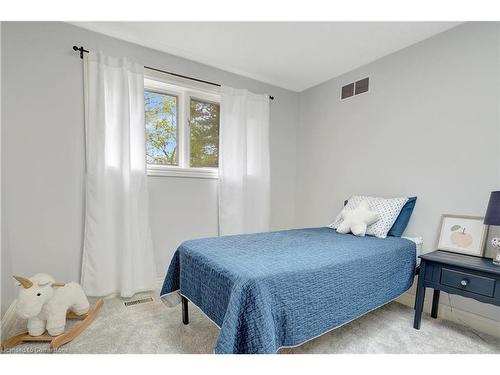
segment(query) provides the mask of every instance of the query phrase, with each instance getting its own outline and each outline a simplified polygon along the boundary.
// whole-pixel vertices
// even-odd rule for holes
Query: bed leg
[[[189,324],[189,320],[188,303],[188,299],[183,296],[181,296],[182,304],[182,321],[185,325]]]

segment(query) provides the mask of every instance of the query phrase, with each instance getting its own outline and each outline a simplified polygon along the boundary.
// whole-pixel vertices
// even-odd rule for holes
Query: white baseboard
[[[455,322],[455,323],[467,326],[472,329],[500,338],[500,326],[499,322],[485,317],[444,304],[440,303],[438,311],[438,318]],[[408,292],[406,292],[395,300],[402,304],[414,308],[415,295]],[[427,294],[424,303],[424,311],[430,314],[432,302],[432,297]]]
[[[6,337],[5,336],[10,332],[11,332],[13,327],[16,322],[16,316],[15,311],[16,301],[18,300],[14,300],[9,307],[3,316],[1,320],[0,327],[1,338],[2,342]]]
[[[159,290],[160,289],[162,288],[165,277],[157,277],[156,282],[156,286]]]

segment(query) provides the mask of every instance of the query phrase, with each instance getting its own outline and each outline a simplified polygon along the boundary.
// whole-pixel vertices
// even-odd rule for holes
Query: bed
[[[169,305],[188,300],[200,308],[221,330],[214,351],[216,353],[274,353],[283,347],[297,346],[317,337],[391,301],[409,289],[413,282],[416,264],[417,245],[414,241],[399,237],[378,238],[369,236],[357,237],[351,234],[340,234],[330,228],[310,228],[274,232],[218,237],[192,240],[182,243],[176,251],[169,267],[161,292],[162,301]]]

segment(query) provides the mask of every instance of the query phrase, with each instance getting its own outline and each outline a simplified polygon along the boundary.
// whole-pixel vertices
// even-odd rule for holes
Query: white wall
[[[65,23],[45,22],[16,23],[4,22],[2,36],[2,131],[2,159],[3,187],[2,191],[4,226],[2,261],[11,259],[12,269],[2,273],[2,296],[8,296],[2,302],[2,312],[10,304],[13,287],[11,273],[27,275],[42,271],[50,272],[60,281],[79,280],[82,242],[84,142],[82,64],[77,54],[71,49],[74,44],[116,56],[127,56],[140,63],[260,93],[268,93],[276,96],[271,105],[271,172],[273,176],[271,190],[272,214],[271,223],[273,229],[290,227],[294,223],[296,130],[298,119],[298,94],[180,58],[85,30]],[[177,245],[186,239],[217,234],[216,180],[162,177],[149,177],[152,228],[158,276],[162,276]]]
[[[1,211],[0,220],[0,254],[3,254],[0,258],[0,274],[2,275],[1,279],[2,281],[9,276],[5,275],[12,275],[12,266],[10,257],[10,253],[6,252],[5,255],[1,252],[2,243],[2,239],[5,232],[4,227],[5,221],[3,216],[3,212],[1,209],[2,205],[2,201],[0,199],[0,213]],[[0,305],[2,306],[1,313],[0,315],[3,317],[4,312],[3,305],[7,306],[14,297],[14,293],[9,282],[4,283],[0,281],[1,285]],[[0,98],[2,93],[1,88],[2,77],[1,72],[1,57],[2,53],[1,46],[1,40],[2,22],[0,22]],[[0,151],[1,149],[1,100],[0,102]],[[1,172],[1,168],[0,171],[0,196],[2,191],[1,184],[2,177]],[[0,154],[0,161],[1,159],[1,152]],[[0,331],[2,331],[1,326]]]
[[[467,23],[393,54],[308,90],[300,94],[300,118],[297,136],[297,205],[296,226],[319,226],[329,224],[342,207],[343,200],[354,194],[364,194],[378,196],[418,196],[416,207],[406,234],[424,236],[426,252],[435,250],[441,214],[446,213],[473,215],[484,215],[490,192],[499,188],[500,175],[499,88],[500,67],[499,56],[499,31],[497,23]],[[370,92],[341,102],[339,98],[341,86],[370,75]],[[500,320],[500,308],[453,297],[457,307]]]

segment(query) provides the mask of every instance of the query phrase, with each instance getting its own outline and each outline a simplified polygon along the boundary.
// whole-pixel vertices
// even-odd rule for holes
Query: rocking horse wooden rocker
[[[16,306],[16,314],[22,318],[28,319],[27,331],[5,340],[2,344],[2,350],[6,350],[24,342],[50,342],[50,347],[56,349],[72,340],[80,334],[92,323],[98,311],[103,306],[103,300],[99,299],[91,309],[89,303],[82,288],[78,283],[72,282],[65,284],[56,283],[51,275],[40,273],[28,279],[20,276],[13,276],[19,283],[20,288]],[[81,321],[72,326],[68,331],[64,332],[66,324],[66,319]]]

